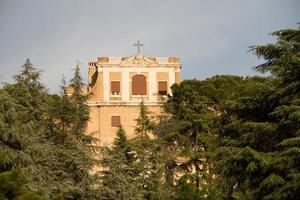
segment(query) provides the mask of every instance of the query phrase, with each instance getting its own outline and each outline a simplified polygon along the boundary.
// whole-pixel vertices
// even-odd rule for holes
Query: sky
[[[63,74],[68,81],[72,76],[77,60],[81,63],[80,67],[84,80],[87,80],[88,61],[96,61],[98,56],[130,56],[136,54],[136,49],[133,45],[138,39],[144,44],[141,51],[144,55],[153,56],[178,56],[183,65],[181,73],[183,79],[198,79],[202,80],[218,74],[230,74],[244,76],[258,75],[252,67],[262,62],[249,51],[249,46],[276,42],[275,38],[268,34],[274,31],[287,28],[296,28],[300,20],[300,0],[147,0],[26,0],[0,0],[0,82],[13,82],[12,76],[19,73],[21,67],[27,58],[30,58],[35,67],[43,71],[41,80],[51,93],[58,93]]]

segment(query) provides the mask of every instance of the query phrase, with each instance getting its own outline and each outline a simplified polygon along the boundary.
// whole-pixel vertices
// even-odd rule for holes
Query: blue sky
[[[13,75],[18,73],[25,60],[29,57],[36,68],[43,70],[42,80],[51,92],[57,92],[62,78],[63,73],[68,80],[72,75],[72,71],[78,59],[82,63],[81,68],[85,81],[87,77],[87,61],[96,60],[98,56],[129,56],[135,54],[136,49],[132,44],[138,39],[145,43],[141,53],[151,56],[178,56],[183,64],[182,73],[183,79],[204,79],[217,74],[230,74],[246,76],[258,74],[250,68],[261,62],[255,56],[248,52],[248,46],[275,42],[269,33],[284,28],[295,28],[300,20],[300,0],[294,0],[183,0],[179,1],[173,0],[110,0],[0,0],[0,82],[11,82]]]

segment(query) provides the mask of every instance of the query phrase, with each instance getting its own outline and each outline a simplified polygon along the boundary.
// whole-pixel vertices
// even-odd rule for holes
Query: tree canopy
[[[115,141],[110,147],[95,147],[94,137],[85,134],[86,124],[89,119],[89,113],[87,102],[89,96],[84,94],[82,89],[84,85],[79,66],[75,67],[74,74],[69,83],[73,90],[71,96],[65,95],[66,83],[63,79],[60,94],[50,94],[40,81],[41,72],[35,68],[28,58],[13,83],[4,85],[0,90],[0,200],[12,199],[16,200],[31,199],[35,200],[60,199],[143,199],[152,200],[237,199],[245,200],[260,199],[297,200],[300,194],[300,28],[276,31],[272,35],[278,39],[275,43],[250,47],[250,51],[265,61],[253,69],[263,73],[268,73],[268,76],[241,77],[230,75],[217,75],[205,80],[185,80],[171,87],[172,93],[163,104],[164,112],[155,119],[143,100],[140,105],[140,114],[136,120],[135,137],[129,139],[122,125],[118,128]]]

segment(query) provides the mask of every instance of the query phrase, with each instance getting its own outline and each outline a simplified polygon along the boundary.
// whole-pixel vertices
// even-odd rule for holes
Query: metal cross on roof
[[[137,54],[140,54],[140,47],[144,46],[143,45],[140,41],[141,40],[137,40],[137,43],[133,44],[133,45],[137,47]]]

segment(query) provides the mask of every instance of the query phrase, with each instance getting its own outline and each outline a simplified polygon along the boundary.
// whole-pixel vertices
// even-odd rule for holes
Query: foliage
[[[103,169],[100,173],[101,178],[102,182],[101,195],[103,199],[142,199],[143,196],[140,183],[136,180],[138,176],[138,173],[133,164],[134,160],[131,150],[130,145],[125,134],[124,130],[121,125],[117,132],[117,136],[115,140],[113,148],[103,147],[101,153],[102,157],[101,161],[101,165]]]
[[[140,104],[140,114],[137,120],[136,128],[135,130],[137,137],[130,141],[131,149],[133,153],[135,160],[133,163],[134,168],[136,169],[138,173],[137,180],[140,184],[142,186],[141,190],[143,193],[144,199],[166,199],[172,196],[172,192],[168,186],[164,184],[163,178],[164,170],[165,156],[162,151],[162,147],[160,141],[157,139],[153,138],[155,124],[151,114],[148,110],[147,105],[146,107],[143,100]]]
[[[149,139],[149,134],[151,134],[153,130],[154,126],[154,125],[150,118],[148,109],[146,107],[144,104],[144,101],[141,101],[140,106],[140,112],[139,116],[136,120],[137,123],[135,129],[135,133],[136,133],[138,138],[142,140],[146,140]]]
[[[94,163],[90,146],[92,142],[91,137],[84,134],[84,130],[88,117],[88,111],[86,105],[85,99],[79,95],[80,99],[76,98],[69,99],[66,95],[49,95],[46,90],[39,81],[40,74],[27,59],[20,74],[15,76],[16,84],[7,84],[0,91],[0,160],[0,172],[3,174],[11,174],[16,167],[21,168],[25,177],[28,182],[23,182],[25,188],[29,187],[33,190],[32,195],[37,191],[42,191],[48,198],[65,199],[81,199],[86,198],[95,192],[91,187],[93,179],[89,172]],[[79,72],[77,72],[74,79],[78,79]]]
[[[22,172],[20,168],[17,168],[10,171],[0,173],[0,199],[3,200],[9,199],[18,200],[24,200],[28,199],[37,200],[45,200],[47,199],[43,194],[39,192],[35,192],[31,190],[25,185],[27,182],[25,174]]]
[[[217,150],[216,163],[217,172],[220,174],[220,181],[226,198],[245,199],[298,199],[300,186],[298,181],[299,173],[299,156],[298,152],[299,140],[300,117],[299,113],[300,109],[299,103],[300,87],[300,59],[299,55],[300,39],[300,29],[287,29],[272,33],[278,38],[278,43],[252,47],[252,51],[259,57],[263,57],[266,62],[256,67],[257,71],[270,72],[274,78],[266,84],[256,83],[256,87],[252,86],[243,95],[224,106],[224,112],[222,116],[221,134],[221,147]]]
[[[122,125],[118,129],[116,138],[112,147],[101,147],[101,153],[94,145],[94,137],[85,134],[86,123],[89,119],[87,101],[89,97],[83,90],[84,86],[78,64],[70,85],[73,91],[71,96],[65,95],[66,85],[64,80],[60,95],[51,95],[39,81],[41,72],[36,70],[28,58],[22,68],[20,74],[15,76],[15,83],[5,85],[0,91],[0,199],[146,199],[150,200],[185,199],[297,199],[300,194],[300,50],[300,28],[276,31],[272,35],[277,37],[277,43],[251,47],[251,51],[266,62],[254,68],[258,71],[271,73],[271,77],[242,77],[226,75],[218,75],[202,81],[196,80],[187,80],[172,86],[172,93],[164,104],[165,113],[154,119],[143,100],[140,105],[140,112],[135,129],[136,138],[128,139]],[[91,169],[99,169],[99,161],[101,166],[100,171],[91,173]],[[100,161],[95,159],[100,154]]]

